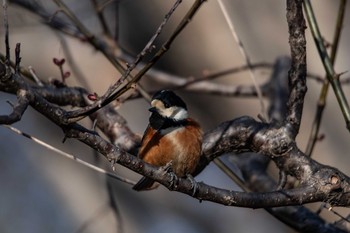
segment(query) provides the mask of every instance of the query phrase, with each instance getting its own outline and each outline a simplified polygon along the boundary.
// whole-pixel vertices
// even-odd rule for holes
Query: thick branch
[[[0,61],[0,89],[7,92],[12,93],[21,93],[20,98],[24,98],[20,101],[22,104],[17,108],[21,110],[21,116],[28,105],[29,105],[52,121],[58,125],[62,125],[67,124],[65,116],[66,112],[65,110],[56,105],[51,103],[44,98],[37,92],[32,89],[29,84],[26,83],[20,75],[16,73],[12,73],[11,69],[7,67]],[[4,121],[0,123],[5,123]],[[26,103],[25,106],[23,103]]]
[[[96,121],[96,124],[109,139],[112,143],[123,150],[128,152],[132,154],[137,154],[137,150],[139,145],[141,141],[141,136],[133,133],[130,129],[126,121],[117,111],[118,106],[115,104],[110,104],[95,113],[90,115],[90,118]]]
[[[265,208],[266,211],[287,225],[300,232],[312,233],[315,232],[325,233],[336,232],[342,232],[341,230],[333,225],[329,224],[316,213],[303,206],[283,206],[285,207]],[[252,192],[265,192],[276,189],[277,185],[274,179],[270,176],[266,170],[271,160],[268,157],[259,155],[254,153],[246,153],[242,155],[233,156],[234,163],[239,167],[244,179],[244,187]],[[270,103],[269,110],[269,118],[274,122],[281,122],[285,117],[287,109],[286,104],[288,100],[288,71],[290,68],[291,59],[287,57],[279,57],[275,63],[271,80],[267,83],[266,88],[267,97]],[[284,171],[280,169],[280,175],[282,175],[279,182],[283,181],[282,176],[283,178]],[[283,189],[283,183],[277,184]]]
[[[288,114],[286,119],[286,123],[289,128],[291,135],[295,138],[299,131],[302,115],[304,101],[304,97],[306,93],[307,89],[306,82],[306,56],[305,21],[303,16],[302,5],[303,0],[287,0],[287,19],[289,31],[289,40],[291,52],[292,61],[291,68],[289,72],[289,80],[290,94],[288,104]]]
[[[267,211],[281,221],[293,228],[299,232],[312,233],[316,232],[321,233],[346,233],[332,224],[328,223],[317,214],[311,211],[303,206],[289,206],[287,207],[283,207],[267,208],[266,211]],[[234,160],[242,172],[244,178],[250,190],[254,192],[265,192],[274,189],[276,186],[276,182],[270,177],[266,171],[268,159],[259,155],[252,153],[247,153],[243,155],[240,155],[238,159]]]
[[[311,202],[322,201],[327,201],[338,206],[350,206],[350,195],[348,191],[349,178],[339,172],[334,174],[335,169],[324,166],[319,166],[318,172],[309,174],[310,182],[303,182],[306,184],[295,189],[262,193],[246,193],[231,191],[213,187],[202,183],[198,184],[197,193],[194,195],[197,199],[210,201],[226,205],[256,208],[261,208],[292,205],[298,205]],[[171,189],[190,195],[193,193],[191,181],[186,179],[179,179],[177,185],[173,186],[171,185],[174,175],[164,171],[162,168],[156,168],[129,154],[109,143],[93,132],[87,130],[76,124],[71,127],[65,127],[66,136],[78,139],[103,154],[113,164],[118,163],[126,167],[143,175],[150,177]],[[306,167],[308,162],[313,161],[304,155],[305,159],[302,164]],[[245,119],[249,121],[248,117],[236,122],[240,125]],[[300,153],[297,149],[292,153]],[[252,128],[250,131],[255,132]]]
[[[60,106],[72,106],[76,107],[77,106],[81,107],[86,106],[86,102],[84,98],[85,97],[89,94],[86,89],[78,87],[58,87],[51,85],[46,85],[42,87],[40,86],[31,86],[32,89],[48,101],[52,103],[56,104]]]
[[[269,118],[273,123],[273,121],[282,122],[284,118],[285,120],[287,109],[288,93],[289,89],[288,84],[288,79],[287,75],[291,65],[291,58],[284,56],[286,57],[280,57],[276,60],[271,78],[263,90],[270,103],[268,111]]]
[[[29,98],[30,98],[28,94],[27,96],[27,91],[20,89],[17,94],[17,102],[13,107],[13,112],[8,115],[0,115],[0,124],[12,124],[21,120],[22,116],[29,105],[30,101]]]
[[[202,199],[229,205],[252,207],[256,208],[299,204],[318,201],[326,201],[338,206],[349,206],[350,185],[349,178],[338,170],[320,164],[305,155],[297,148],[295,143],[284,127],[278,127],[256,121],[249,117],[243,117],[224,123],[206,134],[203,143],[203,156],[205,162],[200,164],[202,170],[208,162],[224,153],[235,151],[254,151],[269,157],[274,161],[280,169],[300,180],[301,185],[298,189],[256,194],[249,194],[214,188],[201,183],[195,197]],[[3,75],[0,80],[2,85],[25,90],[29,93],[30,105],[39,112],[43,114],[59,126],[63,127],[68,137],[76,138],[102,153],[112,164],[119,163],[143,175],[150,177],[172,189],[188,194],[192,194],[191,181],[180,179],[178,185],[174,187],[170,186],[172,175],[145,163],[134,156],[129,154],[112,144],[106,141],[94,132],[89,131],[76,124],[70,125],[64,124],[64,117],[65,111],[59,107],[50,103],[37,93],[16,74],[9,75]],[[6,74],[5,69],[0,69],[1,74]],[[312,189],[306,187],[313,187]]]

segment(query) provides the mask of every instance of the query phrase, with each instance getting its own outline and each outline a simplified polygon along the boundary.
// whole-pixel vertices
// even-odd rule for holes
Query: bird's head
[[[161,116],[165,118],[168,118],[176,121],[180,121],[185,120],[188,116],[187,107],[184,101],[178,96],[173,92],[169,90],[162,90],[155,93],[152,98],[151,105],[152,107],[148,110],[153,113],[157,113]]]

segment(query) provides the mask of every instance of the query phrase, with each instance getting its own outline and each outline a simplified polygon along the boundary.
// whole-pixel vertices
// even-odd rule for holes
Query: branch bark
[[[276,129],[269,129],[266,125],[256,122],[251,118],[247,117],[243,117],[223,124],[210,133],[205,135],[204,145],[208,143],[223,152],[231,152],[232,150],[243,149],[259,152],[263,154],[269,155],[279,163],[285,165],[284,168],[296,177],[301,180],[300,186],[292,189],[260,193],[246,193],[222,189],[207,185],[203,183],[199,183],[194,197],[200,200],[206,200],[230,206],[236,206],[254,208],[263,208],[280,206],[297,205],[313,202],[323,201],[331,204],[334,206],[350,206],[349,178],[338,170],[318,163],[310,158],[302,154],[296,147],[295,143],[292,144],[292,149],[286,154],[284,159],[279,157],[265,145],[260,143],[261,135],[261,131],[272,130],[270,135],[274,134]],[[90,146],[105,156],[113,166],[118,163],[134,171],[151,178],[162,184],[171,190],[181,192],[190,195],[194,194],[191,180],[178,178],[176,185],[172,185],[174,174],[164,171],[164,169],[155,167],[145,163],[133,155],[129,154],[101,138],[99,135],[83,128],[77,124],[67,127],[63,127],[67,137],[75,138]],[[230,139],[237,142],[234,146],[224,143]],[[213,147],[204,148],[204,154],[207,154]],[[273,145],[277,143],[273,140],[266,140]],[[222,135],[218,141],[216,135]],[[252,144],[246,144],[247,138]]]
[[[293,138],[295,138],[299,131],[302,115],[304,101],[304,97],[306,93],[307,89],[306,82],[306,56],[305,21],[303,16],[302,5],[303,0],[287,0],[287,19],[289,31],[289,39],[292,61],[291,68],[289,72],[289,80],[290,94],[288,104],[288,112],[286,120],[286,124]]]

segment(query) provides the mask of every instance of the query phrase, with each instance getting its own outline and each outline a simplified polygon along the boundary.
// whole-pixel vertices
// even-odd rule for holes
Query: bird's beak
[[[148,109],[150,110],[149,111],[153,113],[157,112],[157,111],[156,107],[152,107]]]

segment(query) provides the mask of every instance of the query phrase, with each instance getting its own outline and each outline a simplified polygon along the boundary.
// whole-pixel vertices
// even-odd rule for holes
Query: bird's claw
[[[187,176],[187,180],[188,178],[191,183],[191,189],[193,189],[192,196],[193,196],[195,195],[198,188],[198,185],[196,181],[195,180],[192,175],[188,174],[185,176]]]
[[[177,182],[178,184],[178,179],[176,175],[172,172],[170,174],[171,177],[170,182],[170,187],[171,189],[176,186]]]
[[[162,169],[164,172],[164,174],[169,173],[169,174],[171,177],[169,182],[170,184],[170,189],[171,189],[176,185],[178,180],[177,176],[173,173],[172,166],[172,161],[169,161],[166,165],[162,167]]]
[[[279,176],[279,181],[277,186],[276,189],[278,191],[282,190],[285,186],[287,182],[287,176],[285,172],[281,170],[280,169]]]
[[[172,164],[173,166],[172,161],[173,160],[169,161],[166,165],[162,166],[162,170],[166,173],[168,172],[172,172]]]

